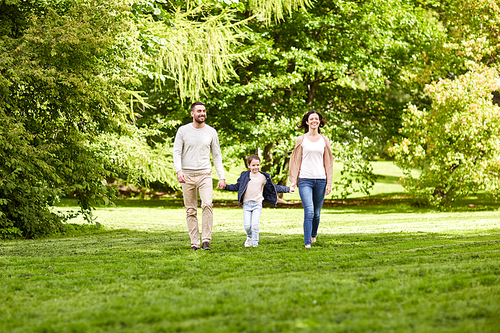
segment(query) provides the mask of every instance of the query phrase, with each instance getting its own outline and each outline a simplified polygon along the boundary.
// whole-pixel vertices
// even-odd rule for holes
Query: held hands
[[[222,190],[224,190],[226,187],[225,179],[220,179],[218,183],[217,188],[218,188]]]
[[[181,171],[180,170],[177,174],[177,178],[180,183],[184,183],[186,182],[186,178],[185,174]],[[226,186],[225,179],[220,179],[218,183],[217,188],[224,190]]]
[[[331,185],[326,185],[325,191],[325,195],[329,195],[331,192]],[[293,183],[290,186],[290,193],[294,193],[296,185],[297,184]]]

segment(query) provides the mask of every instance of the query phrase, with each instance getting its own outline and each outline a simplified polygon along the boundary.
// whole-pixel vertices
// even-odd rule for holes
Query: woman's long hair
[[[308,133],[309,129],[309,125],[307,123],[309,116],[314,113],[318,115],[320,122],[318,129],[318,133],[321,133],[320,129],[325,126],[326,122],[326,119],[318,112],[314,110],[311,110],[304,115],[299,125],[298,126],[299,129],[305,129],[305,133]]]

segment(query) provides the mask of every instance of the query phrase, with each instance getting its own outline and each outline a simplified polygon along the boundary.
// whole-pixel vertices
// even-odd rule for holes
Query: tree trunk
[[[274,143],[271,142],[265,146],[263,153],[263,159],[264,165],[261,170],[265,172],[269,172],[271,169],[271,168],[273,161],[272,150],[274,147]]]
[[[322,82],[319,80],[314,80],[316,81],[311,82],[308,87],[307,101],[306,101],[308,105],[312,105],[312,104],[314,100],[316,91],[319,86],[319,84]]]

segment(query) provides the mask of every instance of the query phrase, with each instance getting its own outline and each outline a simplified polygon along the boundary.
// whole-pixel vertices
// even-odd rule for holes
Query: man
[[[219,177],[218,188],[224,189],[225,185],[225,178],[219,141],[216,130],[205,123],[206,115],[206,109],[204,103],[196,102],[191,105],[192,123],[181,126],[178,130],[175,138],[173,151],[174,165],[178,180],[182,187],[188,230],[191,241],[191,249],[196,250],[200,248],[200,236],[197,216],[198,192],[201,199],[202,215],[202,249],[211,250],[210,245],[213,223],[213,208],[212,199],[213,191],[210,156],[211,152],[216,171]]]

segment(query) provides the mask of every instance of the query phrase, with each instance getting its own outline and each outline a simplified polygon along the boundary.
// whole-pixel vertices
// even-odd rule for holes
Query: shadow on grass
[[[454,201],[450,206],[438,208],[423,204],[421,200],[415,198],[405,193],[387,193],[372,196],[355,198],[341,199],[325,199],[323,208],[345,208],[361,214],[378,214],[401,213],[423,213],[431,211],[446,211],[455,212],[478,211],[491,211],[500,209],[500,203],[495,201],[483,194],[481,194]],[[183,207],[183,200],[178,198],[162,199],[120,199],[114,201],[111,207],[142,208],[179,208]],[[222,200],[218,199],[213,202],[215,207],[239,208],[237,200]],[[302,208],[302,201],[282,201],[277,204],[277,208]],[[74,199],[70,199],[64,198],[59,202],[58,207],[76,207],[78,202]],[[272,205],[264,204],[265,207],[272,207]]]
[[[375,175],[377,178],[377,183],[388,184],[399,184],[400,177],[398,176],[390,176],[377,174]]]
[[[325,200],[322,208],[338,208],[347,210],[351,213],[368,214],[412,213],[425,213],[433,211],[452,212],[494,211],[500,209],[500,203],[495,201],[483,194],[457,200],[447,207],[434,207],[428,204],[424,204],[422,200],[415,198],[405,193],[386,193],[372,196],[355,198]],[[278,204],[278,208],[302,208],[301,201],[291,202]],[[344,213],[344,210],[338,210],[338,214]],[[329,211],[334,213],[336,211]]]
[[[135,207],[144,208],[156,208],[163,207],[167,208],[176,207],[183,207],[183,199],[173,199],[169,198],[167,199],[118,199],[113,201],[113,203],[107,206],[103,205],[97,205],[97,207],[126,207],[131,208]],[[63,198],[56,206],[65,208],[70,207],[78,207],[77,199]]]
[[[114,229],[91,233],[74,234],[58,237],[49,237],[32,240],[16,240],[0,241],[2,247],[1,254],[5,256],[40,257],[55,257],[94,254],[98,251],[103,255],[116,255],[120,254],[126,257],[136,257],[140,252],[145,255],[149,253],[156,257],[164,253],[186,254],[196,252],[191,250],[188,233],[175,231],[159,232],[134,231],[126,229]],[[356,233],[319,234],[317,243],[313,245],[313,250],[336,250],[330,254],[337,259],[341,252],[347,255],[370,248],[378,255],[382,251],[401,253],[425,248],[433,253],[439,247],[441,252],[448,246],[454,244],[462,246],[467,242],[467,247],[473,248],[478,244],[483,244],[491,250],[498,246],[500,229],[494,228],[479,234],[474,233],[418,232]],[[214,232],[211,244],[212,251],[199,250],[195,253],[223,256],[230,253],[252,254],[253,258],[260,256],[264,259],[269,260],[269,255],[276,255],[281,258],[281,252],[298,251],[303,251],[303,237],[302,233],[288,234],[265,232],[260,233],[260,240],[258,248],[244,248],[244,242],[247,236],[242,232]],[[327,253],[323,253],[312,251],[322,257]],[[450,254],[455,252],[451,249]]]

